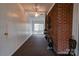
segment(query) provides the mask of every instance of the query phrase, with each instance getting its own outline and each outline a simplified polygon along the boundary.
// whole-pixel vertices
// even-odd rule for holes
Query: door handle
[[[9,33],[4,33],[5,36],[9,35],[7,34]]]

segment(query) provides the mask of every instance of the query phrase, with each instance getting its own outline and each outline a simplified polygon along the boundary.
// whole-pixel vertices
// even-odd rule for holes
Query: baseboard
[[[19,45],[12,53],[11,52],[9,56],[12,56],[23,44],[30,38],[32,34],[31,34]]]

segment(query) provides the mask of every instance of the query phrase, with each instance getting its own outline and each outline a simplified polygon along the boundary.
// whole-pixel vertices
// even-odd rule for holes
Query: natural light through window
[[[44,29],[44,24],[34,24],[34,31],[43,31]]]

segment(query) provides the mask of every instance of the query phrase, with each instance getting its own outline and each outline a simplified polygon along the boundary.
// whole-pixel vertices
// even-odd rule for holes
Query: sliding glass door
[[[33,34],[43,34],[45,26],[45,15],[40,15],[37,17],[32,17],[33,22],[32,20],[33,25],[32,23],[32,28]]]
[[[44,30],[44,24],[34,24],[34,34],[43,34]]]

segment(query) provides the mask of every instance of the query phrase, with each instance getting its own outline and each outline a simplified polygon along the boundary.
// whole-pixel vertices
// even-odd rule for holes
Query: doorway
[[[37,17],[33,17],[33,22],[32,20],[33,24],[32,26],[34,27],[32,28],[33,30],[32,29],[33,34],[43,34],[44,33],[45,23],[45,15],[40,15]]]

